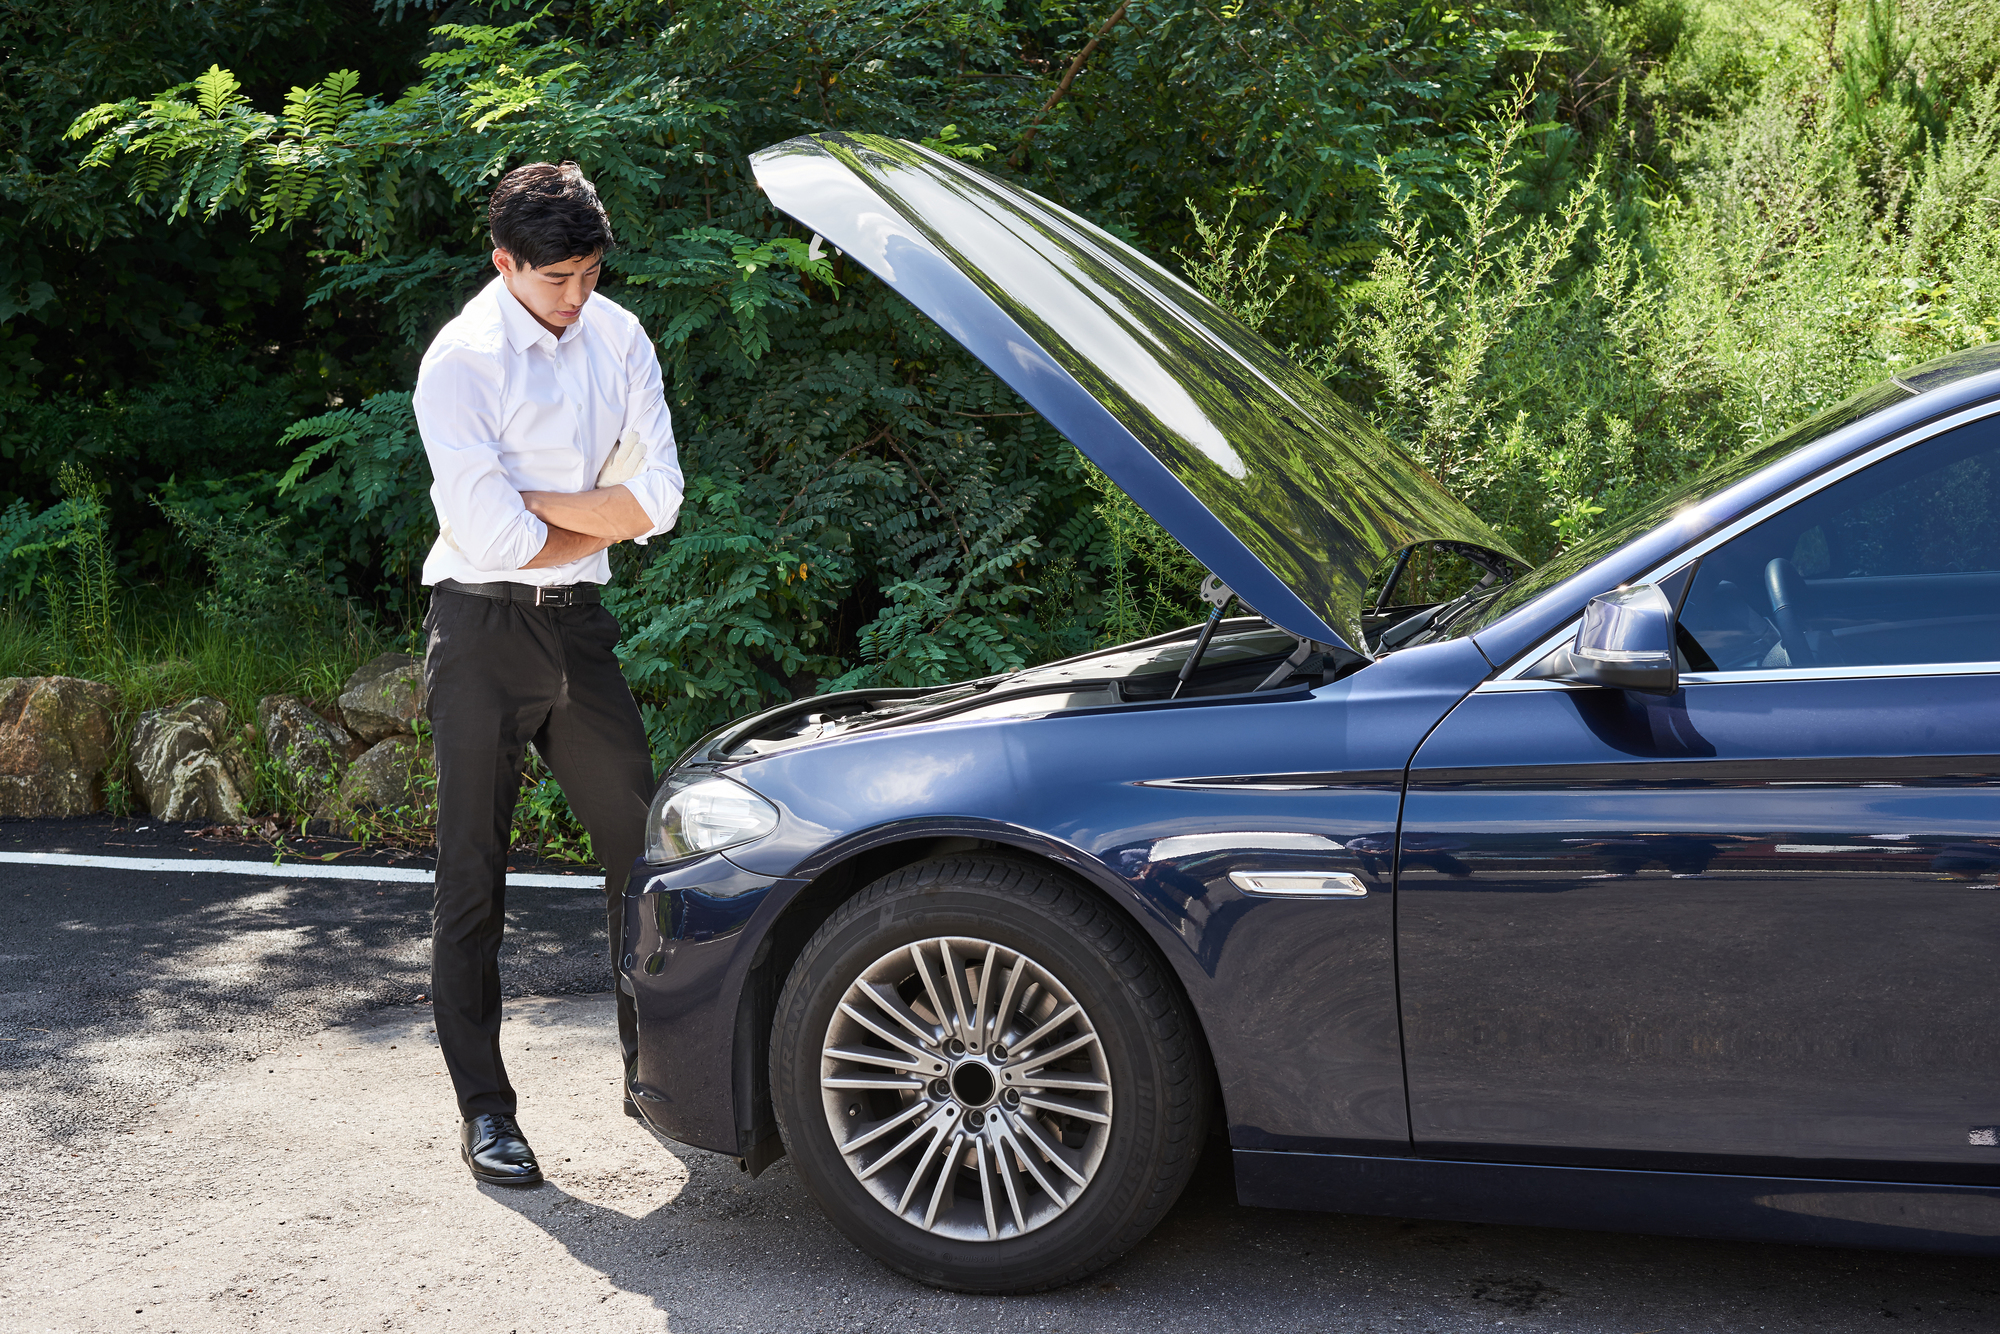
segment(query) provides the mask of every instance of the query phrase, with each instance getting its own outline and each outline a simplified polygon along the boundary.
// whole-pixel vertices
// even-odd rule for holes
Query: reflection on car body
[[[635,871],[621,974],[641,1017],[632,1095],[656,1131],[763,1167],[787,1152],[826,1213],[865,1250],[924,1282],[1009,1292],[1073,1280],[1138,1241],[1188,1175],[1206,1125],[1223,1137],[1248,1204],[2000,1254],[2000,1036],[1988,1020],[2000,914],[2000,468],[2000,346],[1917,367],[1726,463],[1652,509],[1530,571],[1405,455],[1266,344],[1149,260],[1062,209],[925,149],[862,135],[780,144],[755,160],[770,200],[895,288],[994,368],[1213,572],[1208,623],[1009,675],[933,688],[854,691],[794,701],[724,727],[681,757],[661,797],[703,783],[714,807],[774,813]],[[1442,603],[1412,603],[1401,574],[1419,544],[1441,544],[1471,569],[1470,586]]]

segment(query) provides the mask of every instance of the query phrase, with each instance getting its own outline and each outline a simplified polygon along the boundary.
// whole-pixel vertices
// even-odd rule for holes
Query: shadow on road
[[[952,1316],[937,1329],[1005,1326],[1008,1313],[1032,1312],[1041,1328],[1113,1330],[1171,1327],[1226,1330],[1372,1327],[1445,1330],[1522,1326],[1644,1334],[1648,1331],[1872,1329],[1891,1318],[1902,1328],[1985,1331],[2000,1323],[2000,1271],[1973,1259],[1252,1209],[1237,1205],[1226,1153],[1212,1147],[1183,1197],[1152,1235],[1108,1269],[1063,1290],[1008,1299],[943,1295],[895,1275],[851,1246],[824,1220],[786,1163],[751,1183],[720,1157],[687,1152],[692,1178],[680,1197],[637,1217],[590,1203],[549,1184],[525,1193],[485,1187],[484,1193],[556,1239],[578,1263],[653,1304],[673,1324],[740,1289],[748,1302],[773,1271],[819,1268],[822,1297],[814,1314],[827,1328],[886,1329],[888,1309]],[[699,1294],[689,1289],[688,1274],[702,1275]]]

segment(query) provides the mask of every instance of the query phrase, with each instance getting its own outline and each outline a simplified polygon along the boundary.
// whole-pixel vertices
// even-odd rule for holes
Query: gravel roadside
[[[825,1224],[786,1162],[752,1182],[723,1157],[664,1146],[618,1112],[599,898],[571,890],[513,890],[503,972],[510,995],[507,1052],[523,1095],[523,1122],[549,1168],[550,1184],[527,1193],[475,1187],[455,1159],[455,1122],[426,1010],[427,886],[0,865],[0,1106],[15,1152],[0,1218],[0,1305],[8,1330],[907,1330],[1571,1330],[1626,1334],[1673,1331],[1910,1329],[1984,1331],[2000,1325],[2000,1268],[1972,1260],[1248,1210],[1234,1205],[1224,1158],[1214,1154],[1183,1201],[1141,1248],[1090,1283],[1034,1298],[968,1299],[907,1284],[859,1254]]]

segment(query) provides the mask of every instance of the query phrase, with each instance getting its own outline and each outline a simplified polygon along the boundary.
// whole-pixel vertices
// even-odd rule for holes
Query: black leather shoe
[[[542,1182],[543,1176],[532,1150],[525,1140],[513,1115],[483,1114],[464,1121],[461,1131],[461,1155],[476,1179],[483,1183],[504,1186],[533,1186]]]
[[[644,1119],[642,1114],[629,1094],[623,1097],[623,1110],[625,1115],[637,1119]]]

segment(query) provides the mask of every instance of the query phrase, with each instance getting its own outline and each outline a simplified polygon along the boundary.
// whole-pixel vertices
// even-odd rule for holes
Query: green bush
[[[1597,532],[1714,460],[1768,437],[1900,366],[2000,337],[2000,9],[1928,0],[1538,0],[1514,10],[1377,2],[1134,3],[1113,22],[1065,3],[933,7],[922,0],[778,0],[655,7],[597,0],[511,22],[444,25],[375,69],[272,79],[191,63],[112,81],[73,128],[91,169],[64,175],[78,234],[110,238],[106,220],[210,249],[234,234],[245,268],[225,283],[238,310],[280,293],[302,322],[284,337],[187,333],[146,385],[119,385],[45,365],[56,287],[23,268],[1,284],[0,317],[0,457],[32,460],[31,477],[144,456],[144,476],[106,496],[122,576],[212,578],[221,546],[126,535],[139,499],[235,518],[251,567],[309,570],[396,634],[422,604],[415,573],[434,531],[406,390],[416,350],[487,273],[478,210],[498,173],[532,157],[575,156],[598,182],[621,239],[604,293],[637,312],[659,340],[690,489],[673,538],[613,553],[628,669],[660,758],[728,717],[832,684],[931,682],[997,671],[1194,619],[1197,569],[1175,543],[927,320],[771,212],[746,175],[747,152],[795,134],[850,127],[919,138],[1042,192],[1180,267],[1209,296],[1277,335],[1529,556],[1544,557]],[[45,575],[67,568],[70,512],[28,488],[0,516],[1,573],[17,601],[0,652],[45,661],[76,635],[24,615]],[[550,838],[575,836],[554,793],[538,783],[523,819]],[[221,591],[176,634],[212,634],[232,595]],[[332,626],[328,662],[378,631]]]

